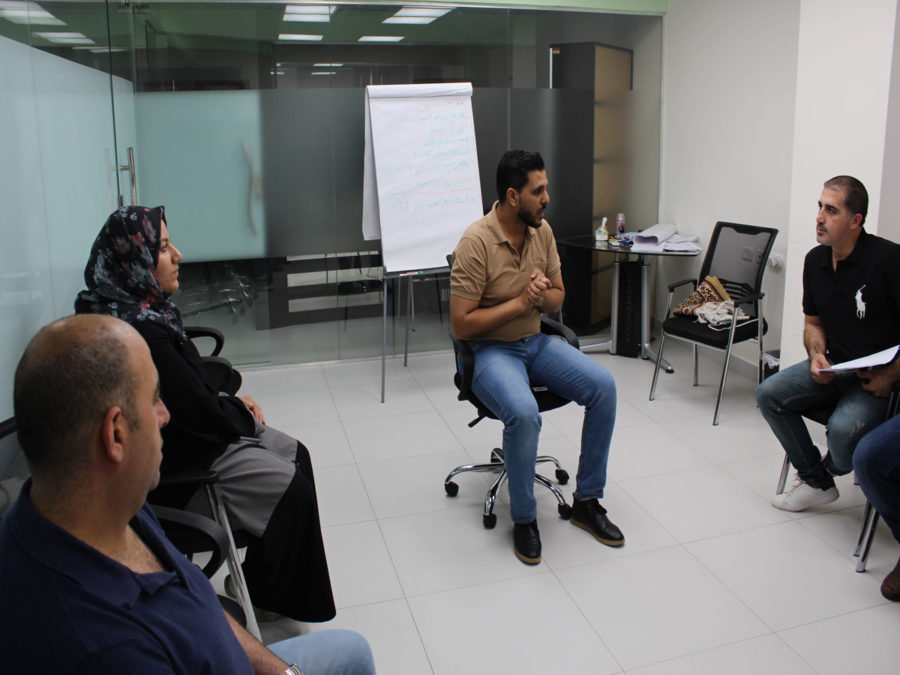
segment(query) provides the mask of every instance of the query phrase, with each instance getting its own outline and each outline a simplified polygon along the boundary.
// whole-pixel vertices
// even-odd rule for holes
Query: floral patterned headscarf
[[[182,342],[187,340],[180,313],[160,286],[155,270],[159,258],[161,223],[165,218],[165,207],[123,206],[111,214],[93,244],[84,275],[87,290],[81,291],[75,301],[75,313],[91,313],[112,315],[132,324],[143,321],[149,321],[163,325],[175,333]]]

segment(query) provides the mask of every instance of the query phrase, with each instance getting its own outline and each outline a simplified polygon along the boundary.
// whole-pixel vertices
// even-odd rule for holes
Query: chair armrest
[[[171,472],[161,476],[159,486],[186,485],[210,485],[218,482],[218,473],[212,470],[198,470],[196,471],[189,471]]]
[[[159,505],[151,505],[167,536],[182,552],[190,555],[202,549],[211,551],[211,557],[201,570],[209,578],[218,570],[227,554],[228,542],[226,531],[214,520],[196,513]]]
[[[471,386],[474,370],[474,354],[468,342],[458,339],[451,332],[450,337],[453,344],[455,361],[461,361],[461,370],[457,366],[457,374],[459,378],[458,389],[459,389],[458,400],[466,400],[471,391]]]
[[[206,337],[214,339],[215,343],[211,356],[218,356],[224,345],[225,338],[222,332],[215,328],[204,326],[185,326],[184,330],[190,340],[197,338]]]
[[[753,293],[742,296],[733,300],[735,307],[742,304],[749,304],[759,300],[765,296],[764,292],[756,292],[758,293]]]
[[[240,388],[242,381],[242,376],[232,365],[228,360],[222,357],[212,356],[201,357],[205,372],[209,380],[216,389],[229,395],[235,395]]]
[[[557,335],[565,339],[572,347],[579,348],[579,342],[577,337],[573,331],[562,323],[545,316],[541,316],[541,331],[546,334],[553,335]]]
[[[677,288],[688,283],[692,283],[695,291],[697,287],[697,279],[693,278],[689,279],[685,279],[668,285],[668,290],[671,292]]]

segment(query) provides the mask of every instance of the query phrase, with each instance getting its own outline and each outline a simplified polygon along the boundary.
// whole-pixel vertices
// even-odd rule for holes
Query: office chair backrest
[[[768,228],[724,222],[719,221],[716,225],[701,270],[699,279],[703,279],[708,275],[716,276],[723,284],[730,295],[734,298],[761,291],[764,272],[778,229]],[[745,311],[750,311],[749,306],[744,306]]]
[[[15,418],[10,418],[0,423],[0,515],[1,517],[17,498],[25,481],[29,475],[29,470],[17,438]]]

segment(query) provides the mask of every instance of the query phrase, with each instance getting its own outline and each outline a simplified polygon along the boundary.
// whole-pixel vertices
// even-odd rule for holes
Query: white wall
[[[900,169],[900,47],[900,33],[900,13],[898,11],[894,31],[894,49],[891,76],[884,159],[882,174],[882,185],[886,187],[882,191],[878,222],[879,226],[878,235],[900,243]]]
[[[779,227],[774,253],[787,258],[784,271],[766,271],[767,315],[770,327],[765,348],[781,347],[783,364],[793,363],[806,357],[802,345],[802,262],[807,251],[815,245],[813,224],[822,182],[835,174],[850,173],[865,182],[871,196],[867,230],[878,233],[881,212],[892,218],[881,234],[897,239],[900,192],[881,187],[897,185],[900,170],[900,73],[891,74],[895,53],[897,0],[764,0],[750,4],[740,0],[671,0],[664,28],[663,117],[660,222],[675,222],[682,232],[691,232],[706,242],[716,219]],[[701,262],[665,261],[660,274],[660,282],[695,276]],[[657,318],[664,312],[662,283],[657,291]],[[738,355],[750,362],[753,348],[748,345]]]
[[[782,323],[782,362],[789,365],[807,357],[802,345],[803,316],[800,301],[802,285],[802,267],[805,254],[815,245],[814,222],[817,201],[824,181],[836,174],[853,174],[867,186],[871,203],[865,229],[877,233],[882,187],[882,170],[885,160],[886,127],[895,31],[896,0],[857,0],[851,4],[841,0],[802,0],[801,4],[789,225],[787,241],[786,299]]]
[[[790,199],[791,167],[800,0],[716,0],[672,0],[664,22],[662,142],[660,222],[674,222],[682,233],[698,235],[704,247],[718,220],[779,228],[773,252],[784,256]],[[778,348],[784,273],[768,270],[763,284],[767,295],[766,313],[770,326],[765,349]],[[657,317],[661,319],[665,311],[666,283],[697,275],[703,256],[690,260],[661,259],[657,287]],[[755,346],[744,345],[737,354],[752,362]]]

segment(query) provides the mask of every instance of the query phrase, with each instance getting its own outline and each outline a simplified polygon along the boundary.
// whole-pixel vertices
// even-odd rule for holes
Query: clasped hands
[[[546,291],[553,287],[549,278],[546,277],[541,270],[535,269],[530,275],[528,284],[522,292],[530,307],[542,309],[546,301]]]

